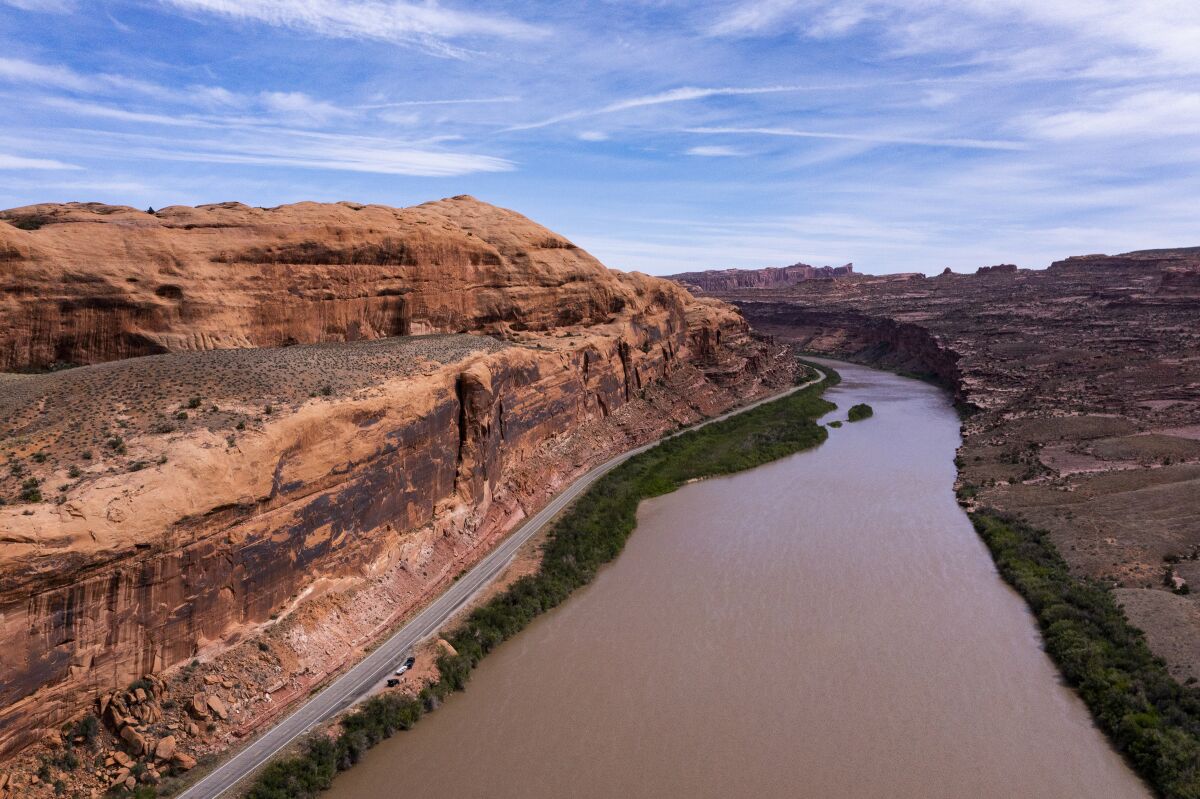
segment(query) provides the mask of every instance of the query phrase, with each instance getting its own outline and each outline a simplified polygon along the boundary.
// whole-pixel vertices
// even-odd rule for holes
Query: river
[[[468,688],[408,732],[386,740],[334,783],[331,799],[639,797],[813,797],[817,799],[1012,799],[1123,799],[1150,795],[1093,724],[1083,703],[1061,683],[1023,601],[1003,583],[952,493],[959,422],[945,395],[931,385],[860,367],[837,363],[844,381],[825,395],[840,407],[825,420],[841,419],[855,402],[872,404],[875,417],[834,430],[823,446],[738,475],[696,483],[640,506],[638,528],[621,556],[571,599],[498,649],[475,672]]]

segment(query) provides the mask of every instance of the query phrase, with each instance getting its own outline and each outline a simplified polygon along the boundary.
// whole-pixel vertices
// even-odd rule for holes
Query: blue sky
[[[714,3],[673,0],[599,0],[587,3],[354,0],[0,0],[0,207],[73,199],[158,207],[235,200],[267,206],[309,199],[408,204],[464,193],[520,211],[573,239],[613,267],[659,273],[714,267],[854,263],[868,272],[964,270],[1004,261],[1037,268],[1066,255],[1200,244],[1200,4],[1192,0],[736,0]]]

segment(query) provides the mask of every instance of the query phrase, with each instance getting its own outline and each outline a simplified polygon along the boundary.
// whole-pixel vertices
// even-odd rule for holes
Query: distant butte
[[[825,280],[847,278],[855,275],[852,263],[837,267],[816,267],[801,263],[783,267],[769,267],[758,269],[730,269],[683,273],[671,275],[666,278],[708,292],[730,291],[740,289],[782,288],[811,280]]]

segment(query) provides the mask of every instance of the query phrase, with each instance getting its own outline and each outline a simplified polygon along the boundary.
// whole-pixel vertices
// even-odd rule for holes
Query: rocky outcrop
[[[758,269],[730,269],[683,273],[672,275],[666,278],[686,286],[709,292],[717,292],[746,289],[782,288],[810,280],[827,280],[848,278],[854,276],[853,264],[836,267],[816,267],[801,263],[783,267],[769,267]]]
[[[34,367],[61,360],[99,361],[156,350],[165,353],[42,374],[0,375],[0,430],[9,462],[0,484],[0,637],[0,751],[13,751],[88,707],[99,695],[198,656],[207,657],[274,619],[330,594],[379,586],[386,610],[349,607],[339,626],[383,630],[480,555],[566,481],[612,453],[791,381],[795,368],[779,347],[753,335],[732,307],[652,277],[610,271],[563,239],[517,215],[463,197],[410,209],[303,204],[269,211],[232,205],[144,213],[101,206],[42,206],[3,214],[33,230],[0,227],[10,258],[3,262],[2,345],[9,366]],[[339,665],[342,652],[303,666],[310,682]],[[192,702],[197,717],[224,717],[211,694]],[[327,621],[296,634],[317,639]],[[375,338],[439,330],[460,332]]]

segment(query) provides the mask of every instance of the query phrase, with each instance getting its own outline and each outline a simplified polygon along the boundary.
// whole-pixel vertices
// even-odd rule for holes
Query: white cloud
[[[69,170],[80,169],[81,167],[56,160],[50,159],[28,158],[0,153],[0,169],[27,170]]]
[[[260,100],[269,111],[275,112],[286,118],[297,119],[318,123],[322,123],[339,117],[344,118],[353,114],[326,101],[318,100],[302,92],[286,92],[268,91],[260,93]]]
[[[415,44],[445,55],[460,55],[458,51],[443,40],[479,37],[522,40],[534,39],[547,34],[542,28],[506,17],[444,8],[432,1],[419,4],[390,0],[159,0],[182,10],[206,12],[237,19],[248,20],[315,33],[328,37],[378,40],[396,43]]]
[[[31,84],[61,88],[78,91],[92,91],[98,87],[99,82],[81,75],[65,67],[39,64],[19,59],[0,57],[0,79],[16,83]]]
[[[50,13],[69,13],[75,10],[75,0],[0,0],[4,4],[23,10]]]
[[[589,130],[580,132],[576,137],[580,140],[590,142],[599,142],[609,140],[609,135],[602,131]]]
[[[1091,109],[1073,110],[1027,119],[1028,128],[1035,135],[1050,139],[1069,139],[1119,137],[1163,137],[1200,134],[1200,93],[1163,89],[1155,89],[1095,103]]]
[[[980,61],[1005,62],[1013,70],[1068,71],[1126,78],[1160,72],[1194,75],[1200,73],[1200,4],[1186,0],[1053,0],[922,0],[750,0],[737,4],[706,28],[709,35],[725,37],[774,36],[790,30],[814,38],[829,38],[856,32],[865,22],[873,25],[892,41],[894,55],[942,52],[960,53]],[[1022,25],[1034,28],[1035,36],[1021,36],[1019,30]]]
[[[1014,141],[951,137],[937,137],[829,132],[779,127],[697,127],[687,129],[684,132],[703,134],[763,135],[797,138],[831,139],[884,144],[896,144],[971,149],[996,150],[1026,150],[1026,144]]]
[[[495,104],[512,103],[519,102],[522,98],[512,95],[493,97],[467,98],[415,100],[375,103],[357,106],[358,108],[367,110],[421,106]]]
[[[705,157],[740,157],[747,154],[743,151],[732,147],[717,145],[703,145],[689,148],[686,152],[689,155]]]

